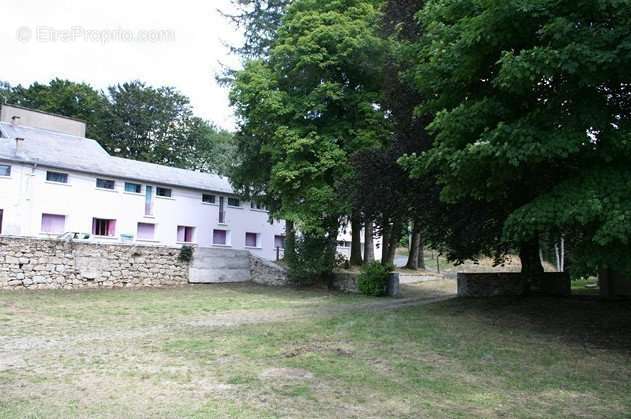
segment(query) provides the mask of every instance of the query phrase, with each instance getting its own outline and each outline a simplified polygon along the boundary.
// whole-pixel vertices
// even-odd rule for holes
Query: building
[[[284,222],[270,219],[268,212],[255,203],[241,201],[234,193],[227,179],[216,175],[169,167],[110,156],[96,141],[85,138],[85,124],[77,120],[11,106],[3,106],[0,115],[0,234],[37,237],[56,237],[66,234],[82,240],[110,242],[130,242],[173,246],[189,244],[204,247],[222,247],[245,249],[260,257],[273,260],[284,244]]]

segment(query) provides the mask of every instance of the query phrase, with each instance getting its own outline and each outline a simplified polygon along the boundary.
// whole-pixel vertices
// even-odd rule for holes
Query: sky
[[[1,5],[0,45],[3,51],[0,67],[0,80],[15,84],[27,85],[35,81],[45,83],[56,77],[89,84],[101,90],[110,85],[138,79],[154,86],[173,86],[191,99],[195,114],[227,129],[234,129],[234,118],[229,106],[227,90],[216,83],[215,76],[222,71],[222,65],[238,66],[238,59],[230,54],[226,44],[239,44],[240,34],[216,9],[230,11],[230,0],[110,0],[104,1],[82,0],[7,0]]]

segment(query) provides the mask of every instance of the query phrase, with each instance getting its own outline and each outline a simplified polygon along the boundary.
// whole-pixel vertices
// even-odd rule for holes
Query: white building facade
[[[241,201],[233,192],[227,179],[214,175],[119,158],[111,156],[95,141],[68,133],[21,125],[19,120],[9,120],[12,111],[3,109],[4,122],[0,122],[0,234],[37,237],[57,237],[67,234],[83,240],[110,242],[133,242],[168,246],[188,245],[245,249],[258,256],[273,260],[284,246],[284,222],[270,219],[268,212],[254,203]],[[48,116],[57,123],[50,127],[62,126],[56,116]]]

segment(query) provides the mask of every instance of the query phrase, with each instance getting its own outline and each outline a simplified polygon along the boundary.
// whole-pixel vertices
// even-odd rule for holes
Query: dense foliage
[[[236,136],[239,160],[232,177],[234,185],[246,195],[262,195],[274,215],[294,222],[306,239],[319,237],[334,246],[341,220],[352,213],[352,199],[342,191],[354,173],[350,157],[357,151],[381,146],[387,131],[387,120],[381,104],[381,71],[383,67],[384,43],[375,30],[378,17],[378,2],[352,0],[323,2],[307,0],[290,4],[266,58],[249,61],[236,75],[232,85],[231,96],[239,121],[239,128]]]
[[[425,98],[418,111],[436,115],[429,128],[434,137],[433,147],[414,162],[408,160],[416,175],[436,172],[443,200],[450,203],[473,201],[494,209],[491,219],[500,223],[504,230],[503,240],[520,248],[537,242],[542,233],[551,232],[575,238],[573,250],[593,266],[620,261],[623,254],[628,254],[630,206],[625,198],[629,192],[629,160],[630,74],[625,70],[631,62],[631,10],[627,1],[517,1],[437,0],[429,2],[419,15],[425,34],[416,45],[416,64],[409,69],[410,78]]]
[[[387,291],[388,279],[393,269],[393,265],[386,265],[376,262],[363,265],[357,280],[357,285],[360,292],[365,295],[378,297],[387,295]]]
[[[384,236],[384,258],[387,263],[402,228],[412,221],[413,243],[426,242],[458,262],[488,254],[500,261],[505,254],[518,251],[525,271],[540,271],[539,242],[564,238],[572,256],[572,269],[594,272],[599,266],[622,266],[629,252],[631,208],[626,198],[631,190],[629,135],[630,104],[631,9],[624,0],[576,1],[389,0],[384,2],[363,0],[294,0],[255,22],[273,21],[276,32],[260,31],[265,47],[237,74],[231,94],[239,117],[237,183],[241,190],[266,194],[278,215],[291,219],[302,230],[331,235],[340,220],[360,212],[365,225],[374,223]]]

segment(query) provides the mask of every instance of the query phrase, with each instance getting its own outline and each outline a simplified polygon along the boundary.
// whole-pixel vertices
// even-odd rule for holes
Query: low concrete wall
[[[331,288],[333,289],[351,293],[359,293],[357,282],[360,273],[352,272],[335,272],[333,278]],[[387,296],[396,297],[400,296],[400,284],[399,273],[394,272],[389,275],[387,290]]]
[[[238,282],[247,282],[251,280],[250,265],[250,253],[246,250],[241,250],[226,248],[195,248],[190,266],[189,275],[189,282],[199,284],[223,283]]]
[[[507,272],[505,273],[458,273],[457,277],[458,287],[458,296],[463,297],[519,296],[525,295],[531,291],[548,295],[563,296],[571,295],[571,285],[569,275],[562,272],[556,273],[546,273],[533,277],[524,276],[520,273]]]
[[[188,283],[188,264],[178,261],[179,249],[159,246],[142,246],[119,244],[76,243],[59,240],[12,237],[0,237],[0,289],[55,289],[137,287],[159,287],[181,285]]]

